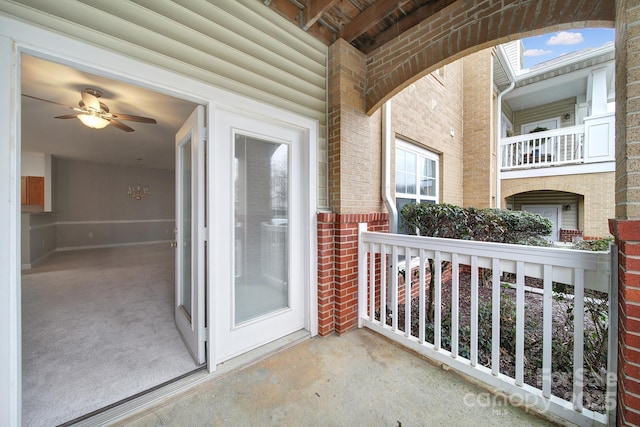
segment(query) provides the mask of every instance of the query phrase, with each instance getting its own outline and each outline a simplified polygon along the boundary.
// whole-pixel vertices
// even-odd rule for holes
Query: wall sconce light
[[[571,206],[570,204],[566,204],[565,206],[564,204],[564,209],[565,211],[569,211],[571,210]]]
[[[567,113],[563,116],[564,120],[569,120],[571,117],[570,113]]]

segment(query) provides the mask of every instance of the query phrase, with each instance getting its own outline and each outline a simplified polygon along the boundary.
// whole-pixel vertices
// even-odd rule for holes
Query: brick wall
[[[365,56],[341,38],[329,47],[329,77],[328,106],[329,140],[328,147],[329,205],[333,212],[344,213],[378,212],[384,210],[380,191],[381,175],[381,117],[379,111],[370,116],[366,114],[364,109],[365,67]]]
[[[578,238],[582,238],[583,234],[582,231],[578,230],[560,229],[559,232],[559,238],[560,242],[569,243],[573,242],[574,240]]]
[[[324,336],[334,332],[339,334],[349,331],[357,326],[358,301],[358,223],[367,223],[368,231],[388,232],[389,217],[387,213],[349,214],[319,213],[317,217],[318,229],[318,293],[319,335]]]
[[[619,314],[618,321],[618,425],[629,426],[640,426],[640,220],[611,220],[611,231],[616,237],[616,242],[619,248],[618,295]]]
[[[387,99],[442,64],[450,63],[468,54],[476,52],[488,46],[531,35],[576,28],[575,22],[589,27],[612,26],[615,15],[614,2],[598,0],[506,0],[499,2],[492,0],[476,0],[471,7],[467,1],[456,1],[428,19],[421,22],[399,37],[370,53],[367,58],[366,111],[373,112]]]
[[[399,93],[391,100],[392,122],[392,132],[398,137],[434,152],[440,155],[440,202],[462,205],[463,201],[463,91],[462,83],[463,79],[462,60],[440,68],[440,73],[433,74],[417,81]],[[392,188],[395,188],[394,174],[392,174]],[[395,166],[395,159],[390,163]],[[452,127],[454,131],[451,136]]]
[[[495,207],[495,134],[494,115],[492,57],[491,49],[486,49],[464,58],[464,154],[464,206],[471,206],[479,208]]]

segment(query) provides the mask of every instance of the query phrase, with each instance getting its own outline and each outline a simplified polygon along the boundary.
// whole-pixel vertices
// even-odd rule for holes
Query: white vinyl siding
[[[538,206],[551,205],[558,205],[562,206],[561,217],[562,228],[565,229],[575,230],[579,229],[578,219],[581,196],[576,194],[549,190],[535,191],[525,193],[521,193],[507,198],[507,203],[515,210],[523,210],[522,205],[534,205]]]
[[[318,207],[327,207],[326,82],[327,46],[289,23],[276,13],[255,0],[218,0],[210,2],[186,0],[165,1],[159,0],[107,1],[51,0],[21,0],[20,4],[13,2],[0,2],[0,11],[63,34],[199,80],[220,88],[303,115],[318,121]]]
[[[514,123],[514,129],[518,135],[520,134],[522,126],[529,123],[540,122],[559,117],[561,118],[560,127],[575,126],[575,113],[576,97],[563,100],[514,112],[513,115]],[[568,119],[563,118],[569,113]]]

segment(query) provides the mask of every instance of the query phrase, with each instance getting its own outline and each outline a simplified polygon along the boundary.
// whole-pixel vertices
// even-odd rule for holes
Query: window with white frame
[[[396,207],[398,211],[398,233],[408,234],[407,230],[403,228],[400,212],[404,206],[410,203],[438,203],[439,197],[439,155],[396,138],[395,187]]]

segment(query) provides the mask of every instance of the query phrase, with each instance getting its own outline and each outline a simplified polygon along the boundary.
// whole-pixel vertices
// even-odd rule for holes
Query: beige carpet
[[[121,400],[193,370],[196,366],[176,329],[173,316],[174,292],[174,251],[166,244],[148,245],[54,253],[42,265],[22,273],[23,426],[50,426],[60,424]]]

